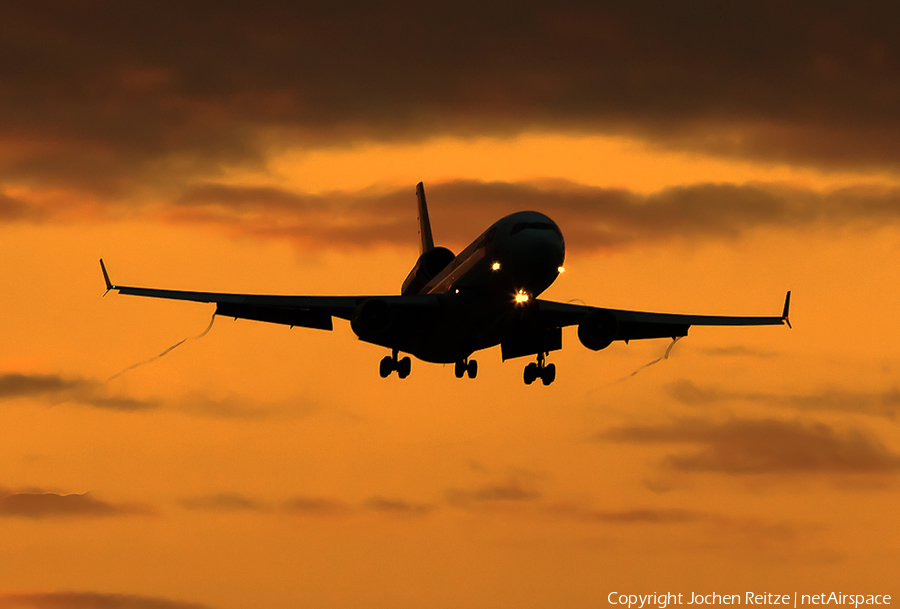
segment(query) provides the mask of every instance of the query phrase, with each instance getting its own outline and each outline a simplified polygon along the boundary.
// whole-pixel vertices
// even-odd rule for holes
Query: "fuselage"
[[[398,333],[396,337],[405,336],[398,344],[382,344],[410,352],[422,360],[439,363],[453,363],[467,358],[472,352],[497,345],[523,321],[530,302],[549,287],[560,273],[565,257],[565,243],[559,227],[548,217],[538,212],[524,211],[506,216],[492,225],[454,258],[416,293],[438,296],[439,306],[427,320],[417,319],[415,334]]]
[[[454,294],[470,290],[482,291],[482,297],[489,297],[515,304],[516,295],[530,299],[537,296],[549,287],[559,274],[565,258],[565,243],[560,229],[550,218],[538,212],[524,211],[509,215],[496,222],[454,258],[452,262],[422,289],[421,293],[432,294]]]

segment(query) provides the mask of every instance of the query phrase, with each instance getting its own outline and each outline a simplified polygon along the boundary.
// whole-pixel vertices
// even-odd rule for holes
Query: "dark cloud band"
[[[123,396],[109,395],[101,383],[90,379],[72,378],[54,374],[46,374],[0,373],[0,400],[23,398],[39,398],[53,402],[70,401],[103,409],[123,411],[138,411],[154,408],[159,405],[156,401],[131,398]]]
[[[100,500],[87,493],[79,494],[61,494],[39,491],[11,492],[0,489],[0,516],[36,519],[79,517],[106,517],[141,514],[146,515],[152,513],[147,507],[133,504],[115,504]]]
[[[37,593],[10,593],[0,594],[0,609],[210,609],[208,605],[171,600],[166,598],[92,592],[39,592]]]
[[[680,239],[731,239],[761,228],[809,228],[853,225],[872,228],[900,223],[900,191],[889,189],[848,188],[825,193],[770,184],[738,185],[704,184],[673,188],[649,195],[562,182],[526,183],[457,181],[429,186],[430,207],[436,240],[459,248],[477,236],[477,232],[508,213],[530,208],[548,214],[561,226],[568,245],[583,248],[617,248],[639,243]],[[415,233],[412,189],[383,193],[360,192],[313,195],[292,193],[276,189],[209,186],[189,190],[162,214],[167,220],[268,239],[286,239],[306,247],[363,247],[410,242]]]
[[[718,423],[697,419],[682,419],[670,423],[653,426],[629,426],[613,429],[600,435],[598,439],[645,444],[693,445],[699,450],[672,454],[665,462],[675,470],[698,472],[714,472],[732,475],[774,474],[896,474],[900,469],[900,456],[891,452],[877,440],[857,431],[839,432],[824,424],[807,425],[779,420],[734,420]]]
[[[10,180],[36,180],[109,194],[126,192],[143,183],[163,184],[199,172],[213,173],[224,164],[260,163],[273,146],[313,147],[371,140],[419,140],[434,136],[508,135],[538,130],[626,134],[666,146],[775,161],[835,167],[897,167],[900,151],[900,48],[893,25],[900,20],[900,7],[894,2],[868,2],[864,11],[851,4],[795,2],[633,4],[619,2],[370,4],[253,2],[74,3],[46,1],[9,6],[0,25],[0,71],[3,75],[0,172]]]

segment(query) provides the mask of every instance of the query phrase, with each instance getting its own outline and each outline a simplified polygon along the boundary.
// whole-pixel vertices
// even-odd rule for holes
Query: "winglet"
[[[791,291],[787,291],[783,312],[782,318],[784,322],[788,325],[788,327],[792,329],[791,324],[789,320],[789,312]]]
[[[111,290],[117,288],[111,282],[103,261],[101,257],[100,262],[101,268],[104,278],[106,285],[107,290],[104,294],[104,296]]]
[[[434,249],[434,244],[427,207],[423,183],[421,182],[416,185],[416,191],[418,203],[418,214],[420,238],[420,255]]]

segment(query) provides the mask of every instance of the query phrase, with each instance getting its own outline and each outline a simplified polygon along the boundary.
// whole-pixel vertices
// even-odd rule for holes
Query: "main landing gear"
[[[556,369],[555,364],[549,364],[545,365],[545,353],[539,353],[537,357],[537,362],[529,363],[524,370],[524,383],[530,385],[539,377],[545,386],[549,385],[556,379]]]
[[[456,378],[462,378],[465,374],[471,379],[476,378],[477,372],[477,360],[471,360],[467,358],[467,359],[455,362],[455,369],[454,369]]]
[[[381,360],[379,370],[380,376],[384,378],[388,377],[393,371],[397,372],[399,378],[404,379],[410,374],[411,368],[411,360],[408,356],[398,360],[398,351],[394,349],[391,356],[386,356]]]

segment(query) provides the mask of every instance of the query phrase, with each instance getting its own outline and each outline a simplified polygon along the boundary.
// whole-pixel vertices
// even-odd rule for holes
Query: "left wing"
[[[572,325],[579,325],[579,336],[594,330],[598,338],[629,341],[635,339],[662,338],[674,338],[686,336],[691,325],[716,326],[731,326],[790,325],[788,318],[791,292],[787,291],[782,316],[742,316],[686,315],[611,309],[540,300],[536,299],[538,323],[545,328],[559,328]]]
[[[358,305],[370,297],[364,296],[305,296],[240,294],[186,291],[113,285],[101,258],[100,262],[106,284],[107,291],[116,290],[121,294],[209,303],[217,303],[216,315],[327,330],[333,330],[332,316],[350,320]]]

